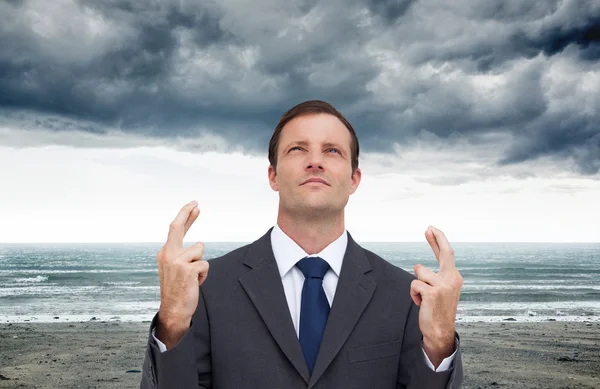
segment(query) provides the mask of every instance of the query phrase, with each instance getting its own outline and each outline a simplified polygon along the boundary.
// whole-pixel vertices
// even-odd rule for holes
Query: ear
[[[271,187],[274,191],[278,191],[277,176],[276,169],[271,165],[269,165],[268,170],[268,175],[269,183]]]
[[[350,194],[353,194],[357,189],[360,183],[362,174],[360,168],[357,168],[355,172],[352,174],[352,178],[350,190]]]

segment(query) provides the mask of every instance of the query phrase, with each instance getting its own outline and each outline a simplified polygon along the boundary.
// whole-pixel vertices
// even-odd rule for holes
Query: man
[[[442,231],[430,226],[424,234],[441,266],[438,274],[418,264],[414,268],[417,278],[358,245],[344,228],[344,208],[361,181],[361,172],[358,166],[359,143],[352,126],[333,106],[321,101],[307,101],[296,106],[283,115],[270,140],[268,178],[272,189],[280,193],[277,224],[256,241],[209,262],[202,260],[204,247],[200,242],[183,250],[183,238],[199,214],[196,201],[184,206],[171,224],[167,241],[157,255],[161,297],[160,309],[152,322],[142,376],[141,388],[212,388],[216,389],[373,388],[381,389],[408,388],[459,388],[463,379],[458,336],[455,331],[455,318],[463,280],[455,266],[453,252]]]

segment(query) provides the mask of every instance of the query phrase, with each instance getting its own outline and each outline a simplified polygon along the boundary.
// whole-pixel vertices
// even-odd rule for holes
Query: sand
[[[104,322],[90,321],[81,323],[26,323],[0,324],[0,388],[138,388],[149,323]],[[465,377],[464,388],[600,388],[600,323],[549,322],[537,323],[514,322],[492,323],[457,323],[457,329],[461,337]]]

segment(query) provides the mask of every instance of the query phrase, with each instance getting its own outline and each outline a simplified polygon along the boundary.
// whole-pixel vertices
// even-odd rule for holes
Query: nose
[[[307,154],[307,158],[306,169],[308,171],[323,171],[324,169],[324,163],[323,165],[324,160],[323,155],[320,151],[314,151]]]

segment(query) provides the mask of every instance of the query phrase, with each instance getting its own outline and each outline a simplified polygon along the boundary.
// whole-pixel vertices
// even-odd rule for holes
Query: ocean
[[[0,322],[55,322],[96,320],[117,321],[149,321],[158,309],[160,297],[156,261],[156,254],[163,243],[50,244],[5,244],[0,244]],[[456,265],[464,279],[457,317],[458,322],[487,321],[503,321],[511,318],[517,321],[600,321],[600,243],[576,244],[542,243],[454,243]],[[438,265],[428,244],[424,243],[361,243],[364,247],[378,254],[395,265],[413,273],[413,265],[420,263],[437,271]],[[216,258],[246,243],[205,243],[205,259]]]

